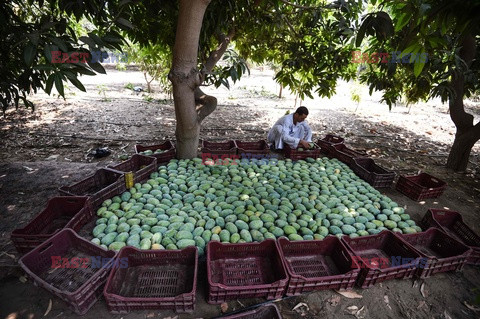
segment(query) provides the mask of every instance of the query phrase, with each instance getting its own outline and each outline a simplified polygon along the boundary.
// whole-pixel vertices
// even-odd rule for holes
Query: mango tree
[[[367,64],[367,70],[361,76],[361,80],[370,85],[370,91],[383,90],[383,100],[391,107],[403,94],[409,103],[439,96],[443,102],[448,101],[450,116],[456,127],[456,135],[445,166],[456,171],[464,171],[467,167],[472,147],[480,138],[480,122],[474,124],[474,117],[465,110],[464,99],[480,90],[480,57],[478,47],[480,43],[480,1],[432,0],[403,2],[393,1],[379,1],[378,6],[370,13],[365,16],[357,36],[357,46],[367,36],[369,41],[364,51],[373,63]],[[389,63],[381,63],[378,58],[374,62],[372,56],[376,52],[389,53]],[[377,1],[370,1],[375,5]]]

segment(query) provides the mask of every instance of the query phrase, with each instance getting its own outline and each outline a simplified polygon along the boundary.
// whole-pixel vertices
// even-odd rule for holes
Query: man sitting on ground
[[[272,144],[271,149],[284,149],[284,143],[288,144],[290,148],[295,149],[300,146],[309,149],[309,144],[312,140],[312,131],[305,120],[308,114],[308,109],[302,106],[297,109],[295,113],[286,115],[279,119],[271,129],[268,134],[267,141]]]

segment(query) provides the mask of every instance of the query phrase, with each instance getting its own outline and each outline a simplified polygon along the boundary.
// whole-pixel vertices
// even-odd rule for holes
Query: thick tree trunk
[[[189,158],[193,158],[197,156],[200,126],[195,104],[195,91],[202,81],[201,75],[197,68],[198,48],[200,32],[205,12],[210,0],[180,0],[179,11],[175,43],[173,51],[173,55],[172,68],[169,74],[169,78],[172,83],[176,120],[177,157],[181,159]]]
[[[473,146],[480,138],[480,123],[474,126],[474,116],[465,112],[463,100],[464,90],[464,74],[458,70],[452,80],[452,85],[455,92],[455,96],[449,100],[449,106],[450,116],[456,127],[456,133],[453,145],[452,145],[447,162],[447,167],[456,171],[465,171],[468,165],[470,153]],[[476,47],[475,39],[471,36],[467,36],[462,43],[462,48],[459,55],[469,67],[475,55]]]

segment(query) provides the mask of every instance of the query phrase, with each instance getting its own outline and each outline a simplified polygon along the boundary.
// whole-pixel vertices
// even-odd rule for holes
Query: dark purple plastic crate
[[[157,168],[157,159],[154,157],[135,154],[130,159],[119,164],[113,165],[109,165],[108,168],[117,171],[121,173],[132,172],[134,176],[134,184],[144,180],[148,179],[151,173],[155,172]]]
[[[398,180],[396,185],[396,189],[408,197],[415,201],[420,201],[424,199],[431,198],[435,198],[441,195],[447,187],[447,183],[433,176],[426,173],[420,173],[419,175],[409,176],[400,176]]]
[[[48,200],[47,207],[28,223],[25,227],[14,230],[11,234],[11,240],[19,253],[26,253],[34,248],[64,228],[70,228],[77,232],[91,220],[94,214],[92,208],[88,202],[88,197],[82,197],[68,196],[66,197],[54,197]]]
[[[317,141],[317,145],[319,145],[321,149],[321,152],[327,155],[331,152],[332,148],[332,145],[343,144],[344,142],[344,138],[337,136],[329,134],[327,134],[324,138]]]
[[[480,236],[475,233],[472,229],[467,226],[459,212],[440,209],[429,209],[422,220],[422,224],[426,227],[436,227],[441,229],[471,248],[473,250],[467,260],[467,264],[480,265]]]
[[[116,195],[125,189],[125,181],[122,173],[106,168],[101,168],[91,175],[81,181],[69,186],[63,186],[59,188],[59,194],[66,196],[87,196],[91,198],[89,200],[93,208],[99,206],[103,201]]]
[[[360,271],[358,264],[352,258],[351,254],[345,245],[335,236],[328,236],[324,240],[306,241],[291,241],[282,237],[277,240],[281,255],[284,262],[290,278],[286,294],[288,296],[298,295],[308,291],[333,289],[340,290],[352,289],[356,281]]]
[[[252,142],[244,142],[239,140],[235,140],[235,144],[236,144],[238,150],[238,154],[240,158],[246,158],[251,157],[252,154],[259,155],[266,155],[270,153],[270,150],[268,144],[265,140],[263,140]]]
[[[297,149],[292,149],[288,144],[284,144],[284,155],[285,157],[290,159],[293,161],[299,160],[303,160],[307,158],[311,158],[315,159],[319,157],[320,157],[320,150],[319,146],[315,144],[313,148],[311,149],[305,150],[305,149],[301,151]]]
[[[353,238],[344,235],[341,240],[347,245],[351,251],[353,257],[358,263],[361,268],[360,274],[357,281],[357,285],[362,288],[368,288],[375,284],[386,280],[395,279],[403,279],[412,278],[416,272],[418,263],[421,256],[413,247],[390,231],[383,231],[378,234]],[[394,260],[400,264],[398,265],[391,264]]]
[[[198,252],[196,247],[188,247],[181,250],[142,250],[131,247],[123,247],[117,255],[117,261],[124,257],[128,262],[128,267],[124,268],[118,267],[111,272],[104,290],[104,295],[108,308],[112,313],[119,314],[137,310],[173,310],[177,312],[193,312],[195,304],[198,258]]]
[[[73,230],[67,228],[53,236],[28,253],[19,260],[20,265],[26,273],[36,284],[65,301],[74,312],[81,315],[85,314],[98,299],[101,295],[103,286],[107,279],[108,274],[113,265],[115,252],[105,250],[99,246],[78,236]],[[55,258],[68,258],[70,268],[61,260],[58,265]]]
[[[374,160],[369,158],[354,158],[351,164],[351,168],[358,176],[366,181],[374,187],[381,188],[389,188],[393,183],[395,177],[395,173],[387,170],[375,164]]]
[[[348,148],[345,144],[336,144],[331,146],[331,150],[328,155],[331,157],[337,158],[339,160],[348,165],[352,165],[354,157],[355,158],[367,158],[368,156],[366,153]]]
[[[154,153],[149,156],[157,158],[157,165],[163,164],[168,162],[176,157],[176,151],[175,144],[168,140],[164,142],[159,144],[146,146],[139,144],[135,145],[135,153],[143,155],[140,153],[150,150]],[[162,150],[167,152],[159,153],[155,153],[156,150]]]
[[[261,242],[231,244],[214,241],[209,242],[207,248],[207,258],[208,298],[207,302],[213,304],[217,304],[231,300],[245,298],[266,298],[270,300],[282,297],[288,282],[288,275],[279,253],[275,240],[266,240]]]
[[[421,254],[422,258],[417,271],[417,276],[421,278],[427,278],[434,274],[453,270],[456,271],[461,270],[465,264],[471,251],[469,247],[451,237],[438,228],[431,228],[426,231],[412,234],[396,234],[411,245]]]
[[[224,319],[283,319],[278,309],[275,305],[270,303],[259,307],[253,310],[246,311],[239,313],[231,315],[227,315],[222,317]]]
[[[234,140],[228,140],[230,141],[218,142],[214,142],[202,141],[202,153],[205,154],[226,155],[237,155],[237,146]]]

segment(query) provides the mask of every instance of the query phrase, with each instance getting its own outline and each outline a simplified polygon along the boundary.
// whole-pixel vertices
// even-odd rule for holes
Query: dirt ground
[[[51,300],[53,305],[45,318],[77,317],[61,301],[29,281],[24,282],[23,273],[17,262],[20,257],[9,240],[11,231],[28,223],[45,205],[48,198],[57,195],[57,188],[78,181],[104,166],[120,160],[121,155],[133,155],[135,144],[150,144],[167,139],[174,139],[175,121],[172,101],[164,93],[137,93],[125,87],[128,83],[146,88],[142,73],[133,70],[120,72],[110,68],[106,75],[83,78],[87,93],[80,92],[71,86],[66,89],[66,100],[41,94],[30,97],[38,105],[34,114],[27,110],[9,111],[0,121],[0,276],[0,318],[39,318],[44,316]],[[467,173],[456,173],[446,170],[444,166],[455,131],[446,106],[435,100],[409,107],[398,105],[389,111],[387,106],[380,103],[381,95],[368,96],[368,88],[359,87],[361,101],[358,106],[350,100],[353,84],[341,82],[333,99],[315,99],[301,102],[311,110],[308,121],[318,139],[329,133],[343,136],[352,148],[365,150],[379,164],[401,175],[425,171],[447,182],[449,186],[441,197],[416,203],[393,189],[381,191],[403,206],[415,221],[419,222],[429,207],[446,208],[461,212],[470,227],[480,234],[480,144],[473,148]],[[480,288],[480,268],[467,265],[461,272],[438,274],[424,281],[402,280],[388,281],[368,289],[354,289],[362,299],[351,299],[332,291],[315,292],[275,302],[285,318],[480,318],[480,310],[471,306]],[[245,140],[265,139],[270,126],[288,110],[293,111],[301,103],[284,89],[282,98],[278,98],[279,88],[272,79],[273,71],[256,68],[251,75],[236,83],[231,90],[208,88],[204,90],[219,98],[218,110],[205,120],[201,133],[201,139],[214,140],[238,139]],[[196,309],[193,314],[180,314],[177,318],[211,318],[222,315],[220,306],[206,304],[206,272],[204,262],[200,262]],[[111,316],[102,298],[83,318],[167,318],[176,316],[172,312],[147,311]],[[233,301],[228,304],[228,313],[263,302],[259,299]],[[99,147],[107,147],[112,153],[99,160],[88,154]],[[468,100],[467,109],[480,119],[480,104]]]

